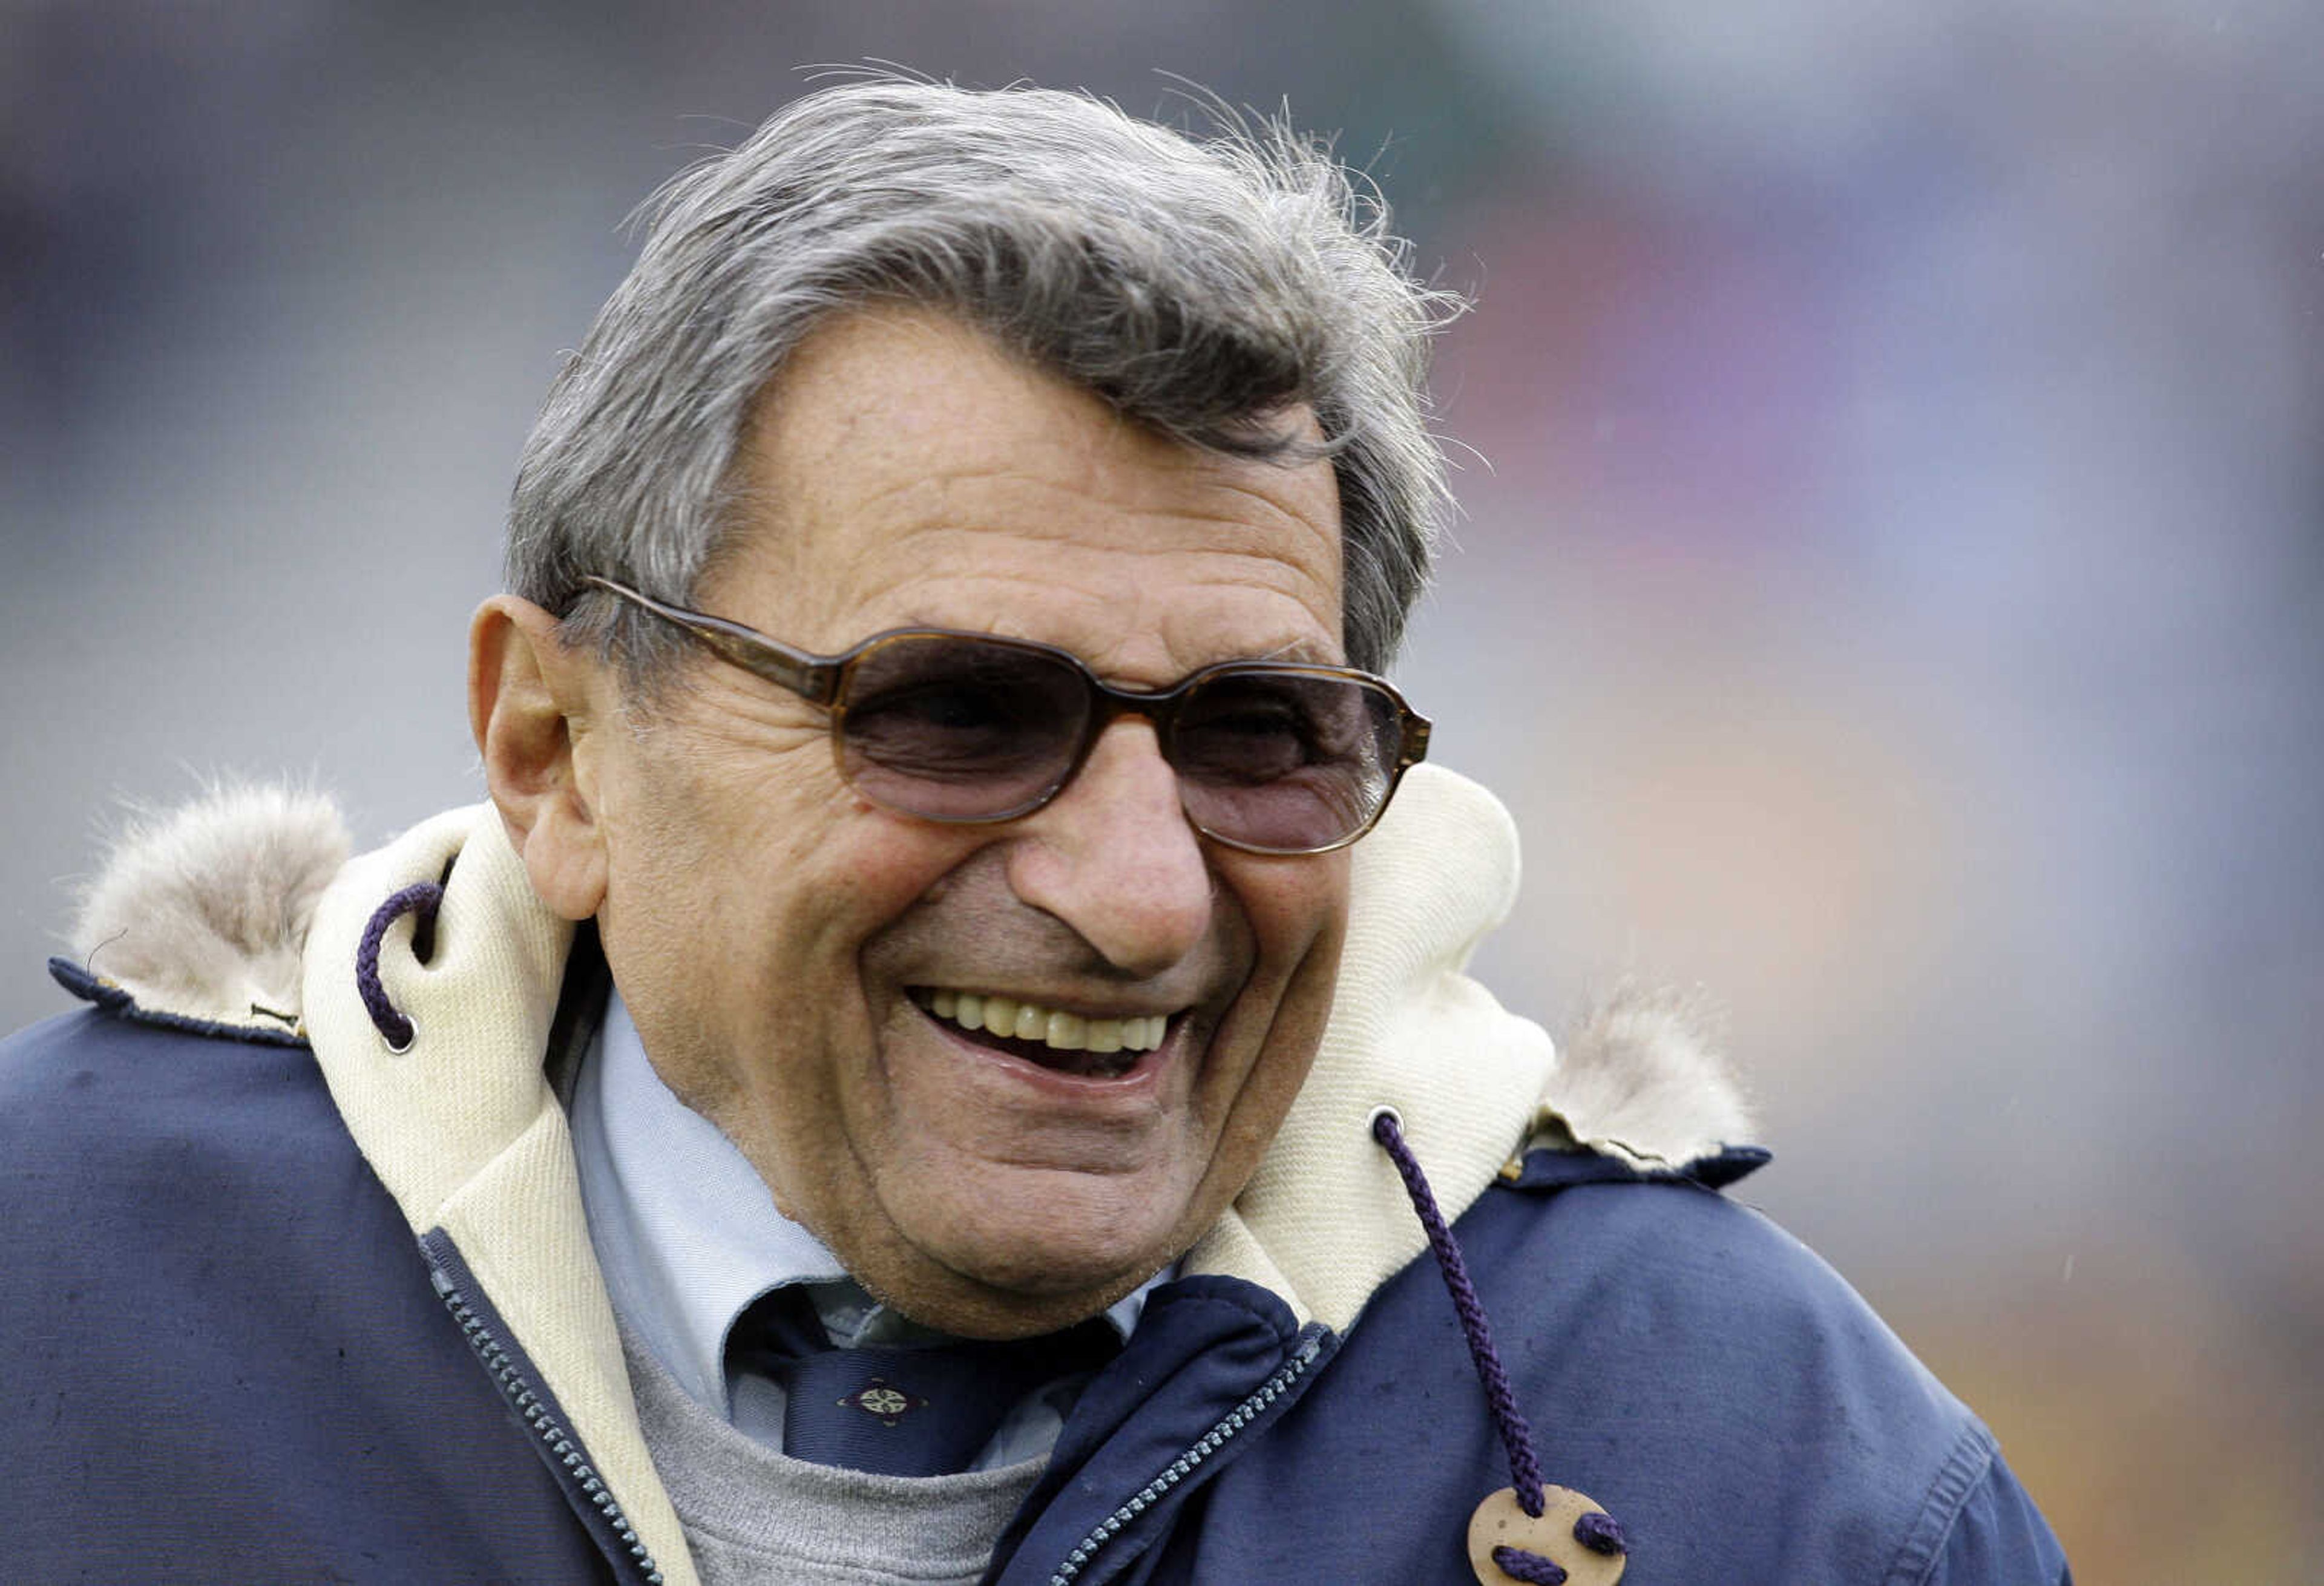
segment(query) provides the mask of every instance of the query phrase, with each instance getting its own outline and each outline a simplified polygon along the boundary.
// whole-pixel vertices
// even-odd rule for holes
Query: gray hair
[[[581,581],[598,573],[685,604],[739,535],[739,445],[776,370],[825,315],[873,301],[901,301],[948,310],[1139,422],[1185,442],[1239,456],[1333,462],[1342,502],[1346,643],[1351,664],[1381,670],[1394,654],[1450,504],[1443,456],[1426,427],[1428,336],[1461,302],[1413,279],[1378,194],[1314,143],[1223,114],[1216,134],[1200,142],[1083,95],[1022,88],[975,93],[937,83],[881,78],[824,88],[788,105],[738,148],[679,175],[649,203],[651,225],[639,261],[555,383],[526,447],[512,496],[507,558],[510,588],[565,617],[564,638],[619,659],[634,690],[650,699],[674,671],[681,641]],[[1278,426],[1283,410],[1304,401],[1322,425],[1321,446]]]

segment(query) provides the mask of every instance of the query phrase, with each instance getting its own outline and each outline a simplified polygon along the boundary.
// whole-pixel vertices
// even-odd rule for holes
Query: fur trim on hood
[[[1562,1063],[1545,1096],[1544,1138],[1554,1143],[1559,1132],[1582,1146],[1644,1166],[1681,1166],[1753,1138],[1753,1128],[1745,1099],[1718,1046],[1720,1016],[1703,992],[1647,987],[1626,979],[1590,1010],[1564,1041]]]
[[[318,794],[277,787],[217,786],[198,800],[166,814],[135,817],[121,831],[94,883],[86,890],[70,938],[77,956],[97,982],[120,988],[143,1010],[208,1024],[281,1032],[300,1021],[302,951],[318,899],[351,853],[348,833],[335,802]]]

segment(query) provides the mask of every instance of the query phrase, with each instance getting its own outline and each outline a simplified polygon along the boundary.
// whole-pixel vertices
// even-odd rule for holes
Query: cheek
[[[731,964],[756,964],[800,950],[804,942],[839,929],[859,897],[878,883],[860,862],[866,844],[856,841],[859,805],[836,780],[816,738],[779,752],[709,741],[674,742],[634,779],[618,819],[627,841],[629,898],[664,915],[678,932],[698,938],[714,959]]]
[[[844,794],[758,812],[707,853],[687,929],[700,947],[701,1014],[705,1028],[719,1032],[720,1058],[774,1119],[800,1105],[845,1105],[852,1119],[866,1111],[881,1023],[892,1017],[902,990],[881,979],[876,945],[891,927],[942,886],[959,843],[948,834],[881,812]]]
[[[758,1087],[749,1052],[764,1045],[788,995],[789,967],[801,958],[801,933],[814,930],[816,899],[829,892],[807,870],[823,842],[808,801],[785,790],[786,756],[740,756],[702,735],[669,732],[648,740],[634,763],[604,785],[602,812],[607,825],[608,886],[598,921],[608,957],[622,991],[667,1078],[695,1104]]]
[[[1257,954],[1253,973],[1231,1017],[1252,1053],[1229,1111],[1222,1153],[1256,1157],[1303,1084],[1328,1019],[1347,923],[1348,860],[1343,853],[1285,861],[1238,855],[1239,863],[1222,866],[1222,881],[1234,891],[1254,934]]]
[[[1286,998],[1305,998],[1316,995],[1314,982],[1320,973],[1327,999],[1347,921],[1350,864],[1345,850],[1325,855],[1277,859],[1240,854],[1222,868],[1222,881],[1238,899],[1255,935],[1261,982],[1272,981]]]

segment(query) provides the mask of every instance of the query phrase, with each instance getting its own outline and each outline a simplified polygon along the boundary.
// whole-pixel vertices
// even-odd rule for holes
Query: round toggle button
[[[1512,1489],[1504,1488],[1489,1496],[1475,1510],[1468,1529],[1468,1553],[1480,1586],[1564,1582],[1568,1586],[1616,1586],[1627,1565],[1619,1531],[1601,1507],[1580,1492],[1555,1486],[1544,1486],[1544,1511],[1538,1517],[1526,1514]],[[1515,1572],[1496,1560],[1496,1549],[1513,1549],[1544,1562],[1542,1565],[1514,1559]]]

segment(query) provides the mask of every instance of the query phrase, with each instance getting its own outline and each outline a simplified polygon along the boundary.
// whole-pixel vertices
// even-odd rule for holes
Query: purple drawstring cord
[[[430,929],[443,892],[440,884],[422,881],[407,887],[390,896],[369,917],[359,942],[355,967],[356,985],[366,1011],[391,1051],[399,1055],[409,1050],[417,1032],[412,1021],[391,1004],[380,978],[379,961],[383,936],[392,925],[406,912],[418,910],[420,931]]]
[[[1382,1107],[1371,1116],[1371,1132],[1393,1161],[1426,1235],[1458,1315],[1497,1429],[1507,1451],[1516,1500],[1527,1515],[1538,1519],[1545,1508],[1542,1476],[1527,1425],[1492,1340],[1481,1304],[1457,1245],[1417,1162],[1402,1135],[1400,1117],[1392,1109]],[[1561,1586],[1568,1573],[1552,1560],[1524,1549],[1499,1545],[1491,1552],[1496,1564],[1513,1578],[1539,1586]],[[1610,1556],[1628,1551],[1620,1528],[1608,1514],[1587,1513],[1574,1525],[1574,1540],[1592,1552]]]
[[[1392,1158],[1423,1226],[1458,1314],[1499,1434],[1508,1452],[1514,1492],[1522,1509],[1536,1518],[1544,1511],[1542,1474],[1531,1447],[1530,1433],[1492,1342],[1483,1310],[1458,1248],[1416,1161],[1402,1136],[1397,1113],[1383,1109],[1372,1118],[1372,1133]]]

